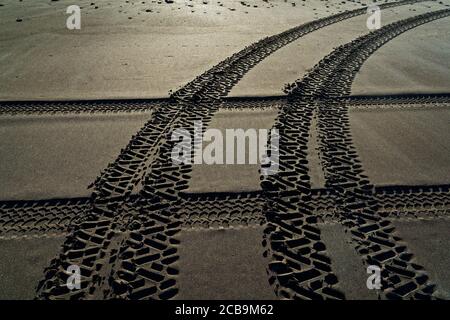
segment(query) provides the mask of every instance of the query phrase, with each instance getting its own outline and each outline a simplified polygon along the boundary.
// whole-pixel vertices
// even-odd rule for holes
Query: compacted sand
[[[267,277],[264,265],[268,263],[267,259],[263,258],[263,249],[260,243],[263,234],[261,226],[242,229],[185,231],[179,238],[185,245],[180,248],[180,260],[179,264],[180,270],[184,270],[179,279],[180,287],[179,299],[275,299],[277,298],[266,279]],[[200,259],[204,263],[199,263]]]
[[[448,300],[450,299],[450,279],[448,271],[448,267],[450,263],[447,249],[450,244],[449,233],[450,224],[448,220],[439,220],[437,221],[418,221],[412,222],[398,221],[395,224],[403,238],[417,254],[419,260],[425,267],[430,269],[430,274],[440,285],[435,296]]]
[[[377,185],[417,185],[444,184],[449,182],[448,175],[450,168],[449,156],[450,152],[450,131],[448,126],[450,118],[450,109],[446,107],[441,109],[425,110],[392,110],[354,111],[350,113],[350,119],[355,145],[360,155],[367,174],[373,183]]]
[[[260,189],[260,180],[259,165],[242,164],[230,165],[225,164],[221,165],[210,165],[202,164],[193,166],[188,192],[215,192],[252,191]],[[271,129],[277,115],[277,109],[265,109],[260,111],[256,110],[252,111],[236,110],[221,110],[216,113],[212,121],[209,123],[208,128],[220,129],[226,144],[226,129],[241,129],[245,130],[252,129]],[[246,158],[248,159],[249,148],[246,148]],[[225,150],[224,157],[225,157],[227,150]],[[204,147],[207,147],[205,142]]]
[[[30,300],[34,298],[36,285],[42,279],[42,270],[49,265],[50,262],[57,253],[64,240],[64,237],[51,237],[51,238],[12,240],[0,240],[0,253],[2,257],[0,264],[0,300],[7,300],[26,299]]]
[[[151,115],[151,113],[116,114],[39,116],[10,116],[0,117],[0,156],[2,163],[0,170],[0,177],[2,184],[0,191],[0,200],[22,200],[81,197],[90,195],[91,191],[86,188],[106,166],[117,157],[122,147],[126,145],[131,136],[137,132]]]

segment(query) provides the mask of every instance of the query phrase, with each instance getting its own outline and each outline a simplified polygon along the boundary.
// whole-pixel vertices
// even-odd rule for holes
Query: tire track
[[[334,202],[342,223],[350,231],[357,250],[367,264],[381,266],[383,294],[387,299],[431,298],[434,290],[423,268],[414,262],[413,257],[408,251],[406,247],[395,234],[395,229],[389,220],[379,211],[380,207],[374,194],[374,188],[365,176],[358,156],[352,142],[348,117],[348,109],[345,103],[330,100],[326,103],[313,101],[305,103],[318,113],[319,146],[326,179],[326,187],[336,191],[338,195]],[[286,87],[292,97],[300,96],[307,97],[347,97],[350,93],[351,85],[358,71],[366,59],[381,46],[402,33],[421,25],[450,15],[450,10],[447,9],[428,13],[393,23],[338,48],[322,60],[302,80]]]
[[[263,211],[268,223],[264,233],[263,244],[266,248],[265,255],[270,257],[271,261],[268,267],[269,281],[274,288],[278,297],[288,299],[322,299],[326,298],[339,299],[345,299],[344,294],[336,289],[338,279],[331,271],[331,260],[326,254],[325,244],[321,241],[320,230],[317,225],[319,221],[313,210],[312,193],[307,156],[309,132],[313,116],[314,109],[312,105],[294,97],[290,97],[288,101],[281,110],[274,128],[278,129],[280,137],[279,152],[279,173],[264,178],[261,184],[266,202]]]
[[[173,94],[169,102],[156,107],[151,118],[133,138],[114,163],[110,164],[95,181],[90,212],[78,222],[64,244],[60,256],[53,260],[50,267],[46,269],[44,280],[39,284],[37,295],[41,298],[71,298],[108,297],[115,296],[133,298],[172,298],[176,293],[172,264],[177,261],[176,250],[176,241],[173,237],[179,230],[180,220],[176,210],[181,204],[178,198],[178,192],[186,188],[191,166],[173,166],[170,160],[170,151],[173,144],[170,140],[170,133],[177,128],[185,128],[193,133],[193,120],[202,120],[205,126],[219,106],[219,101],[246,72],[264,58],[283,46],[308,33],[323,27],[366,12],[364,8],[311,22],[275,36],[264,39],[232,56],[195,79],[184,87]],[[151,203],[144,212],[136,212],[129,225],[130,231],[129,237],[118,233],[119,222],[126,211],[126,204],[131,194],[142,186],[141,195],[149,197]],[[81,290],[69,291],[65,284],[68,276],[65,270],[72,264],[80,265],[82,272]],[[420,1],[403,1],[380,5],[384,8],[419,2]],[[133,274],[140,278],[131,281],[121,276],[137,267]],[[140,251],[145,252],[144,265],[137,265],[135,261]],[[136,238],[146,245],[141,248],[134,248],[132,239]],[[154,263],[147,260],[153,253],[159,257]],[[139,185],[148,170],[149,174],[145,179],[143,186]],[[113,292],[109,292],[108,285],[112,286]],[[170,255],[170,259],[166,259],[165,255]],[[165,273],[169,275],[166,280]]]
[[[148,100],[95,100],[73,101],[0,101],[0,115],[28,115],[61,114],[100,113],[134,112],[144,112],[149,111],[166,102],[167,99],[150,99]]]
[[[417,106],[423,106],[429,108],[434,106],[437,107],[444,107],[450,105],[450,94],[417,94],[415,95],[399,95],[377,96],[350,96],[342,99],[345,101],[339,101],[339,98],[336,98],[337,102],[344,103],[351,109],[378,108],[389,108],[404,109],[413,108]]]
[[[30,201],[8,201],[0,202],[0,239],[10,239],[16,237],[22,237],[41,236],[65,232],[69,226],[73,224],[78,217],[85,215],[89,206],[90,198],[74,198],[72,199],[58,199]]]
[[[4,240],[20,238],[45,237],[50,237],[67,233],[67,229],[76,222],[79,217],[87,214],[91,198],[70,198],[66,199],[32,200],[22,201],[0,201],[0,239]],[[262,192],[231,193],[180,194],[183,204],[180,212],[182,223],[182,229],[199,228],[216,228],[241,227],[251,225],[258,225],[266,222],[263,212],[264,200]],[[397,186],[375,187],[375,197],[380,207],[379,214],[393,219],[407,220],[445,218],[450,218],[450,185],[436,185],[432,186]],[[311,195],[314,212],[319,218],[319,223],[332,223],[339,222],[334,204],[337,193],[330,189],[312,189]],[[139,198],[133,197],[131,204],[134,210],[129,210],[129,217],[125,221],[130,220],[133,212],[139,211],[141,205],[135,200]]]
[[[96,113],[146,112],[151,111],[164,104],[170,103],[170,98],[147,100],[121,100],[109,101],[105,100],[85,101],[59,101],[45,102],[35,101],[13,102],[0,102],[0,116],[37,115],[77,114]],[[450,94],[443,93],[441,94],[418,94],[396,95],[370,96],[352,96],[340,98],[335,97],[330,99],[339,102],[344,102],[352,109],[389,108],[405,109],[422,106],[427,107],[442,107],[450,105]],[[252,110],[255,109],[278,109],[281,105],[287,101],[287,96],[270,96],[266,97],[224,97],[219,108],[240,109]],[[322,100],[327,101],[327,99],[316,98]]]

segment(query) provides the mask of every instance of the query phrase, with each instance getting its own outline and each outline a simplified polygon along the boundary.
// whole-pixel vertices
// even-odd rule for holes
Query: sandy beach
[[[81,30],[66,29],[68,0],[2,0],[0,8],[0,244],[0,300],[111,300],[341,300],[450,299],[450,160],[450,1],[379,1],[381,25],[369,31],[367,6],[374,1],[227,0],[121,1],[98,0],[76,2],[81,10]],[[181,163],[173,160],[177,146],[191,147],[197,121],[201,122],[205,131],[225,138],[227,130],[243,130],[243,159],[262,146],[252,146],[251,136],[258,137],[261,130],[279,134],[279,141],[268,150],[275,169],[266,171],[261,159],[256,163]],[[76,267],[78,287],[68,285],[69,266]],[[369,285],[370,269],[380,271],[375,287]],[[209,151],[216,138],[202,141],[202,154]]]

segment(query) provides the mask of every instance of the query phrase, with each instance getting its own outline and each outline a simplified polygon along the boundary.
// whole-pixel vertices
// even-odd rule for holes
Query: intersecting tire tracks
[[[10,239],[51,237],[55,235],[64,235],[71,226],[76,223],[79,218],[87,214],[90,207],[91,198],[70,198],[66,199],[31,200],[23,201],[0,201],[0,239],[5,240]],[[230,228],[265,224],[266,219],[262,212],[265,202],[262,192],[258,191],[253,192],[180,194],[183,201],[183,206],[180,211],[183,229],[216,228]],[[450,185],[432,185],[430,186],[393,186],[375,187],[375,197],[380,207],[379,213],[392,219],[408,220],[444,218],[450,218]],[[330,189],[312,189],[311,194],[314,214],[318,216],[321,223],[338,223],[339,219],[334,204],[337,193]],[[133,216],[132,212],[140,211],[136,196],[132,200],[133,211],[129,211],[129,219]]]
[[[156,109],[163,104],[167,104],[171,101],[170,97],[151,100],[122,100],[110,101],[106,100],[84,101],[56,101],[46,102],[38,101],[6,102],[0,101],[0,116],[35,115],[88,114],[147,112]],[[334,100],[342,100],[352,109],[389,108],[403,109],[419,108],[446,107],[450,106],[450,94],[405,94],[403,95],[361,96],[353,96],[341,98],[331,98]],[[277,109],[287,101],[287,96],[282,96],[246,97],[227,97],[223,99],[220,108],[242,110],[252,110]]]
[[[220,105],[220,101],[250,68],[278,49],[306,34],[328,25],[365,13],[367,9],[363,8],[311,22],[257,42],[219,64],[173,94],[169,101],[153,109],[152,117],[133,138],[114,163],[110,164],[96,180],[89,212],[76,223],[64,244],[60,254],[45,271],[45,278],[38,285],[37,298],[66,298],[77,299],[118,297],[123,298],[148,298],[167,299],[177,295],[176,279],[177,241],[175,237],[181,226],[179,209],[183,202],[177,193],[186,189],[191,169],[188,165],[176,166],[171,163],[170,151],[174,143],[169,136],[175,128],[183,128],[193,132],[193,121],[200,120],[206,125]],[[68,266],[74,264],[81,267],[82,281],[80,290],[69,291],[66,285]],[[135,191],[139,192],[146,204],[137,213],[126,206]],[[386,8],[422,1],[401,1],[379,6]],[[334,292],[329,292],[331,296],[340,296]],[[119,230],[126,224],[126,231]],[[133,278],[126,278],[133,272]]]

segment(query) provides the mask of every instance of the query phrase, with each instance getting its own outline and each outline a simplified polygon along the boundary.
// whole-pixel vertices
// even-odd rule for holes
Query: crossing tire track
[[[0,101],[0,116],[35,115],[82,114],[117,113],[149,112],[158,108],[162,105],[167,105],[172,100],[169,98],[146,100],[119,100],[67,101],[24,101],[20,102]],[[399,109],[442,107],[448,107],[450,104],[450,94],[404,94],[402,95],[358,96],[352,96],[339,98],[335,97],[329,99],[345,102],[350,109],[394,108]],[[279,96],[249,97],[227,97],[223,98],[220,107],[226,109],[249,110],[272,109],[278,109],[288,100],[286,95]]]
[[[0,239],[36,238],[60,236],[67,234],[67,229],[76,224],[78,220],[89,212],[91,198],[69,198],[67,199],[31,200],[23,201],[0,201]],[[266,222],[263,210],[265,202],[262,192],[255,192],[180,194],[183,204],[179,214],[182,221],[182,229],[199,228],[213,228],[244,227],[250,225],[258,225]],[[430,186],[393,186],[375,187],[375,197],[380,207],[379,214],[392,219],[407,220],[446,218],[450,218],[450,185],[432,185]],[[315,213],[319,218],[319,223],[332,223],[339,222],[334,204],[337,193],[330,189],[311,189],[311,200]],[[122,220],[122,226],[117,229],[124,232],[140,208],[136,197],[132,197],[131,206]]]

